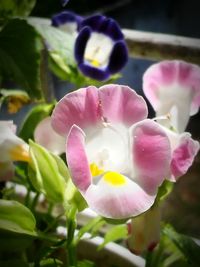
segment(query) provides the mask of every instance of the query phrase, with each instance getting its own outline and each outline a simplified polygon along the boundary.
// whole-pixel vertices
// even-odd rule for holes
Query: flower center
[[[101,33],[93,32],[87,43],[84,55],[84,59],[91,65],[98,68],[99,67],[104,67],[108,65],[109,58],[112,50],[113,48],[113,43],[112,39],[107,36],[106,35]]]
[[[106,172],[108,173],[104,174],[103,178],[105,182],[106,180],[106,182],[116,186],[118,186],[126,183],[126,180],[123,175],[120,174],[116,172],[109,171],[110,172]]]

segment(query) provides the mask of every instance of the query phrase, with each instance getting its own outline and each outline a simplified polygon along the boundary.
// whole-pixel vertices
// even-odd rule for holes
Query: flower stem
[[[68,263],[68,267],[75,267],[77,266],[77,262],[76,247],[74,240],[74,236],[76,228],[76,219],[77,207],[74,205],[72,205],[69,210],[68,210],[66,214],[67,220],[66,226],[67,228],[67,249]]]

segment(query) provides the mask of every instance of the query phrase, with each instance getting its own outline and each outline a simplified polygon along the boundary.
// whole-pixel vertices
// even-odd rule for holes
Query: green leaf
[[[3,267],[9,267],[13,266],[18,267],[29,267],[29,264],[21,260],[15,259],[17,260],[10,260],[4,261],[0,261],[0,266]]]
[[[8,230],[14,232],[23,234],[27,234],[32,236],[36,236],[35,228],[36,226],[36,222],[34,217],[30,210],[26,207],[20,203],[16,201],[7,200],[1,199],[0,202],[0,229]]]
[[[0,76],[4,77],[10,80],[11,79],[24,90],[33,98],[41,98],[40,71],[40,54],[42,46],[41,38],[32,26],[28,24],[25,20],[19,19],[14,19],[9,21],[0,33]]]
[[[164,200],[171,192],[173,190],[174,184],[173,182],[166,180],[164,180],[164,181],[160,187],[159,187],[156,199],[156,202],[159,202]]]
[[[122,239],[127,239],[128,235],[127,228],[126,224],[124,225],[118,225],[109,230],[105,235],[104,240],[104,241],[98,248],[98,250],[102,249],[104,246],[110,242],[112,242]]]
[[[33,185],[39,192],[44,194],[51,202],[60,203],[64,201],[64,196],[65,192],[66,184],[65,178],[62,176],[63,172],[63,166],[58,165],[54,155],[47,150],[43,147],[37,144],[30,140],[29,142],[30,148],[30,154],[32,162],[29,167],[29,177]],[[69,174],[66,171],[65,175]]]
[[[1,0],[0,11],[0,18],[3,19],[7,18],[11,18],[15,16],[28,16],[35,5],[36,1],[37,0]]]
[[[100,227],[102,227],[103,224],[105,224],[105,222],[102,217],[99,217],[99,216],[95,218],[90,221],[81,228],[79,230],[75,241],[76,243],[77,244],[86,232],[87,233],[91,233],[91,234],[93,237],[92,233],[98,231]]]
[[[88,206],[86,202],[80,193],[75,186],[70,178],[67,183],[65,194],[65,208],[67,211],[69,203],[71,205],[75,205],[80,212]]]
[[[76,65],[76,63],[74,57],[74,50],[75,36],[71,35],[60,30],[50,25],[50,21],[44,21],[39,19],[35,19],[31,18],[29,21],[35,28],[41,36],[47,43],[49,56],[50,56],[50,62],[49,60],[51,70],[59,77],[64,80],[67,80],[72,70]]]
[[[40,262],[40,267],[58,267],[63,266],[63,264],[60,260],[51,258],[47,258],[49,259],[45,259]]]
[[[37,237],[29,235],[5,230],[0,230],[0,251],[23,251],[32,244],[33,240]]]
[[[54,104],[41,104],[33,107],[26,116],[26,117],[19,131],[19,135],[24,141],[28,142],[29,139],[33,139],[33,136],[35,128],[40,121],[46,117],[49,116],[54,106]]]
[[[177,233],[170,225],[168,225],[164,227],[163,232],[174,244],[178,249],[185,257],[189,263],[194,264],[191,266],[200,266],[200,246],[195,243],[191,238],[185,235]]]
[[[78,267],[94,267],[97,265],[95,263],[88,260],[83,260],[78,262]]]

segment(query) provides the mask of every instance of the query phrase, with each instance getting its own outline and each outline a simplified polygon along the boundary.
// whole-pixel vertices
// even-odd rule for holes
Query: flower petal
[[[52,116],[52,126],[57,133],[64,136],[68,133],[73,124],[77,125],[85,131],[92,126],[93,127],[98,124],[101,120],[101,114],[99,104],[98,92],[97,87],[91,86],[89,87],[80,89],[74,92],[70,93],[66,95],[59,101],[54,110]]]
[[[175,181],[181,176],[185,174],[191,166],[194,160],[194,159],[198,152],[200,148],[200,144],[196,141],[191,138],[191,134],[187,132],[181,133],[183,134],[178,134],[168,129],[165,129],[166,133],[168,136],[170,141],[172,152],[171,168],[171,172],[172,176],[168,178],[170,179],[168,180]]]
[[[79,68],[83,74],[93,79],[101,81],[104,81],[108,79],[110,75],[110,72],[106,69],[97,68],[92,66],[93,65],[88,65],[84,63],[80,63],[79,66]]]
[[[73,125],[71,129],[67,139],[66,152],[66,156],[68,165],[72,178],[73,183],[74,183],[81,192],[84,192],[88,188],[91,183],[91,174],[88,161],[85,150],[85,135],[83,131],[77,126]]]
[[[16,128],[14,124],[10,121],[0,121],[0,140],[1,162],[5,162],[13,160],[12,159],[11,151],[13,150],[14,154],[16,151],[18,147],[20,152],[26,151],[28,154],[28,147],[26,143],[20,138],[15,135]],[[24,149],[21,148],[25,147],[24,148]]]
[[[56,154],[61,154],[65,152],[65,138],[64,138],[56,133],[52,127],[51,124],[51,117],[47,117],[40,122],[39,123],[35,129],[34,134],[34,138],[37,143],[43,146],[50,151]]]
[[[99,92],[99,96],[100,98],[103,115],[106,121],[114,123],[122,123],[129,127],[134,123],[139,121],[147,117],[147,106],[144,100],[141,96],[137,95],[136,92],[127,86],[110,84],[100,87]]]
[[[118,41],[114,46],[111,54],[110,57],[108,68],[111,74],[113,73],[113,74],[119,71],[124,67],[128,60],[128,52],[127,47],[124,41],[120,40],[122,41]]]
[[[160,186],[164,179],[168,177],[169,173],[171,157],[171,152],[169,140],[164,130],[155,122],[148,119],[134,125],[130,130],[131,139],[132,143],[131,145],[132,153],[133,171],[135,174],[135,178],[142,187],[149,193],[156,193],[158,186]]]
[[[97,185],[91,184],[83,195],[87,202],[90,208],[102,216],[108,218],[119,219],[132,217],[142,213],[151,207],[155,199],[155,195],[149,195],[137,184],[132,181],[127,177],[123,176],[125,180],[125,183],[121,185],[113,185],[107,182],[102,178]]]
[[[81,29],[76,39],[75,44],[74,52],[75,58],[78,64],[79,64],[83,63],[84,59],[84,54],[85,50],[88,40],[90,37],[91,33],[91,29],[88,27],[83,27],[85,28]]]
[[[171,114],[172,118],[176,125],[174,125],[179,132],[183,132],[188,122],[190,115],[194,115],[198,111],[200,104],[200,68],[196,65],[192,64],[182,61],[175,60],[173,61],[163,61],[159,63],[152,65],[145,73],[143,77],[143,89],[146,96],[150,102],[157,113],[157,116],[164,115],[167,113],[170,113],[174,106],[177,110],[175,119],[173,119],[174,115],[173,113]]]

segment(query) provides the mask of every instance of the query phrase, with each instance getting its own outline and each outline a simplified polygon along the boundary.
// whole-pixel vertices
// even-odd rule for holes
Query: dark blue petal
[[[96,80],[103,81],[108,79],[110,75],[109,71],[107,69],[103,70],[104,69],[99,69],[95,67],[82,63],[78,65],[80,70],[84,75]]]
[[[79,33],[76,39],[75,44],[74,52],[76,61],[79,63],[83,62],[84,58],[83,60],[84,53],[86,46],[88,40],[91,34],[91,29],[88,27],[84,27]]]
[[[123,35],[119,26],[117,22],[114,20],[110,18],[106,18],[102,23],[100,29],[99,27],[99,32],[101,32],[113,39],[115,41],[121,40],[123,39]]]
[[[78,25],[81,21],[81,17],[72,12],[68,11],[63,11],[63,12],[56,14],[52,17],[52,26],[58,27],[63,24],[70,22],[76,22],[78,27]]]
[[[99,31],[99,29],[101,26],[103,21],[106,19],[105,16],[99,15],[94,15],[90,16],[84,19],[83,20],[80,27],[82,28],[83,27],[87,26],[92,27],[90,28],[94,31]]]
[[[128,50],[125,41],[119,41],[114,45],[110,58],[108,68],[111,74],[113,74],[119,71],[124,67],[128,60]]]
[[[61,0],[63,6],[65,6],[69,1],[70,0]]]

